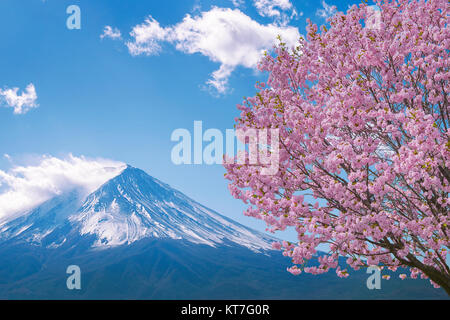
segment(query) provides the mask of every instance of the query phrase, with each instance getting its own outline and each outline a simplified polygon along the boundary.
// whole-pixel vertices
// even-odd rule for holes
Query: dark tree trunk
[[[420,270],[428,276],[431,280],[437,284],[446,291],[446,292],[450,297],[450,275],[439,270],[435,268],[424,264],[411,254],[408,254],[407,258],[409,260],[407,264]]]

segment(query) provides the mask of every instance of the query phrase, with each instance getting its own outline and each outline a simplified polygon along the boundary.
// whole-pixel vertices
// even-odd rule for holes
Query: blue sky
[[[240,222],[260,230],[265,228],[264,223],[242,216],[244,205],[230,196],[223,176],[224,170],[220,165],[174,165],[170,157],[174,142],[170,141],[171,132],[180,127],[192,131],[194,120],[202,120],[204,129],[216,128],[222,131],[233,127],[235,117],[239,115],[236,106],[244,96],[255,95],[254,83],[258,80],[265,80],[267,75],[255,72],[253,51],[242,45],[254,45],[257,51],[270,40],[268,36],[279,31],[286,35],[305,34],[306,17],[319,24],[325,24],[324,16],[332,12],[332,4],[340,11],[345,11],[350,2],[345,1],[333,2],[282,0],[226,0],[220,1],[186,0],[181,1],[99,0],[70,1],[56,0],[1,0],[0,5],[1,54],[0,65],[0,170],[6,170],[15,165],[45,155],[63,158],[69,154],[94,158],[100,157],[125,162],[142,169],[211,208]],[[66,7],[77,4],[81,11],[81,30],[68,30]],[[215,22],[229,19],[237,31],[229,34],[227,29],[215,31]],[[15,113],[20,103],[30,109]],[[295,240],[293,232],[278,236]],[[246,27],[252,37],[250,43],[245,39]],[[110,26],[112,33],[104,34],[105,26]],[[186,30],[191,33],[186,39]]]

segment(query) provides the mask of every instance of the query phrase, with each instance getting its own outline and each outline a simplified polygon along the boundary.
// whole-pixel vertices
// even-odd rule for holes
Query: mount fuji
[[[34,209],[11,221],[0,223],[0,240],[16,240],[52,248],[71,245],[81,236],[92,238],[91,248],[110,248],[132,243],[147,238],[185,240],[194,244],[202,244],[213,247],[229,243],[240,245],[254,251],[269,250],[274,239],[249,229],[203,206],[176,190],[136,168],[127,166],[120,174],[107,182],[94,192],[83,198],[82,193],[77,190],[55,197]]]
[[[89,194],[79,189],[73,189],[58,195],[35,207],[0,221],[0,299],[310,299],[427,298],[446,298],[444,291],[433,289],[425,280],[404,280],[394,279],[383,282],[383,290],[368,290],[366,286],[367,275],[362,271],[354,272],[349,279],[341,279],[332,273],[319,276],[306,275],[294,276],[285,271],[291,262],[279,252],[272,250],[271,243],[277,239],[244,226],[202,205],[166,184],[131,166],[125,166],[117,175]],[[66,286],[66,269],[70,264],[79,266],[82,273],[82,290],[68,290]]]

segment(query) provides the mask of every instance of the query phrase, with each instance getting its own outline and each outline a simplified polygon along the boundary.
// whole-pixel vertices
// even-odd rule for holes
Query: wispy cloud
[[[119,40],[123,38],[122,37],[120,30],[118,28],[114,28],[110,26],[105,26],[103,32],[100,36],[101,39],[108,38],[115,40]]]
[[[140,55],[153,55],[158,53],[161,49],[160,42],[165,41],[172,41],[173,39],[172,33],[174,32],[172,27],[165,28],[161,28],[160,23],[150,16],[145,19],[144,23],[134,26],[130,34],[133,39],[134,40],[126,42],[128,48],[131,55],[135,56]]]
[[[38,107],[36,90],[33,84],[31,82],[20,95],[19,92],[19,88],[16,87],[12,88],[0,89],[0,106],[5,107],[14,108],[14,114],[25,114],[30,110],[34,108]]]
[[[110,160],[100,159],[91,159],[70,155],[64,159],[48,156],[43,156],[38,158],[35,164],[24,166],[16,166],[7,171],[0,170],[0,186],[2,191],[0,193],[0,222],[6,220],[11,216],[19,214],[36,206],[65,191],[73,189],[79,189],[89,193],[93,191],[107,181],[120,173],[126,167],[123,163]],[[7,156],[11,162],[11,156]]]
[[[231,1],[235,7],[240,7],[244,5],[245,4],[245,0],[231,0]]]
[[[207,57],[212,61],[220,63],[220,68],[211,74],[211,79],[206,82],[221,94],[227,92],[229,77],[236,67],[241,66],[248,68],[255,68],[264,50],[271,49],[276,42],[277,35],[281,35],[284,41],[290,45],[296,44],[300,36],[298,28],[273,24],[263,25],[252,19],[238,9],[222,8],[213,7],[212,9],[194,16],[187,14],[181,22],[173,26],[163,27],[153,17],[149,17],[141,24],[135,26],[130,34],[133,39],[126,43],[131,55],[153,55],[162,51],[161,43],[166,42],[172,44],[178,50],[187,54],[199,53]]]
[[[337,10],[336,7],[337,6],[327,4],[324,0],[322,0],[322,9],[318,9],[316,13],[316,15],[325,19],[327,19],[335,14]]]
[[[293,6],[290,0],[254,0],[254,5],[261,16],[265,16],[269,17],[280,16],[283,10],[284,11],[289,10],[293,8]]]
[[[263,17],[270,17],[274,19],[275,23],[284,26],[288,24],[292,19],[303,15],[303,12],[298,13],[296,9],[290,0],[253,0],[253,3],[259,15]]]

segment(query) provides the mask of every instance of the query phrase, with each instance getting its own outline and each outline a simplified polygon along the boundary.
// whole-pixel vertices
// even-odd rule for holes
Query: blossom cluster
[[[261,175],[256,167],[249,165],[225,164],[231,195],[249,204],[245,214],[265,221],[272,232],[294,227],[298,235],[298,243],[282,242],[273,245],[291,259],[294,265],[287,270],[294,274],[304,272],[319,274],[335,269],[339,277],[347,277],[350,271],[339,268],[338,257],[345,256],[349,266],[355,270],[372,265],[383,265],[394,271],[399,267],[410,267],[412,279],[419,275],[450,291],[450,271],[447,261],[450,228],[449,203],[450,181],[449,60],[450,37],[448,25],[449,8],[447,0],[399,0],[378,2],[380,10],[380,28],[365,28],[364,23],[368,13],[368,4],[353,5],[346,13],[339,12],[320,28],[309,21],[306,38],[301,38],[297,47],[289,48],[282,42],[276,47],[274,54],[266,54],[259,64],[259,69],[269,74],[268,82],[256,84],[257,94],[238,106],[241,112],[235,127],[241,130],[279,128],[279,172],[271,176]],[[330,249],[326,255],[317,255],[317,246],[326,244]],[[313,265],[307,262],[314,259],[319,262]]]

